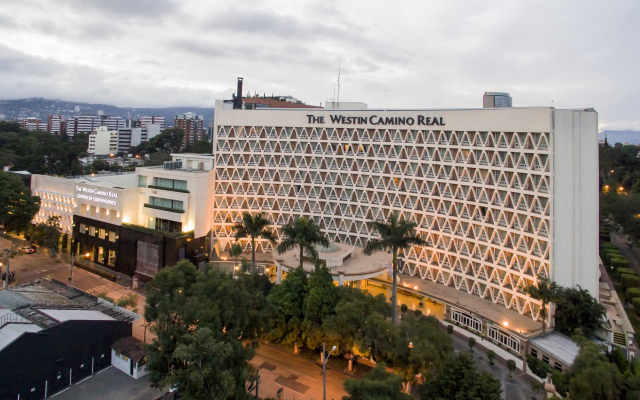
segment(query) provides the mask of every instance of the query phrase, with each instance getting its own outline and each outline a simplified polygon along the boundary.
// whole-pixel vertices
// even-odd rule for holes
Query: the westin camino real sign
[[[110,192],[112,191],[90,188],[76,185],[76,190],[77,192],[76,197],[78,198],[111,205],[116,206],[117,204],[118,193]]]
[[[364,125],[368,124],[373,125],[437,125],[441,126],[445,125],[443,117],[427,117],[419,115],[415,117],[380,117],[373,115],[367,117],[336,115],[329,115],[331,123],[348,125],[353,124]],[[308,119],[308,123],[319,124],[324,124],[326,120],[325,116],[305,115]]]

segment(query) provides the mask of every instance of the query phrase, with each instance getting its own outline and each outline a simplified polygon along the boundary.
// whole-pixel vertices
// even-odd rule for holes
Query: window
[[[95,236],[96,232],[96,228],[92,226],[90,226],[89,229],[89,235],[94,236]]]
[[[546,356],[544,354],[542,358],[543,362],[544,362],[548,364],[549,364],[549,358]]]
[[[153,206],[162,207],[177,210],[183,210],[183,202],[181,201],[174,200],[161,198],[150,196],[149,200],[149,204]]]
[[[452,312],[452,319],[457,322],[477,332],[481,332],[482,328],[482,322],[479,320],[469,315],[454,309]]]
[[[116,233],[112,231],[110,231],[109,234],[109,241],[114,242],[116,241]]]
[[[560,364],[556,362],[554,365],[554,368],[559,371],[562,372],[563,369],[561,364]]]
[[[79,233],[84,234],[86,233],[87,228],[85,224],[81,223],[79,227]]]
[[[141,187],[147,187],[147,177],[145,176],[140,175],[139,177],[138,175],[138,186]]]
[[[182,180],[177,180],[161,178],[154,178],[154,186],[162,187],[162,188],[182,190],[187,190],[187,182]]]
[[[109,250],[109,255],[107,264],[112,267],[115,266],[116,258],[116,252],[113,250]]]
[[[101,239],[105,239],[106,237],[106,230],[101,228],[99,230],[99,238]]]
[[[537,350],[533,349],[531,349],[531,355],[537,358],[538,356],[538,354]]]
[[[516,338],[508,333],[502,330],[492,326],[489,326],[488,331],[488,335],[490,338],[495,340],[513,350],[516,352],[520,352],[520,341]]]

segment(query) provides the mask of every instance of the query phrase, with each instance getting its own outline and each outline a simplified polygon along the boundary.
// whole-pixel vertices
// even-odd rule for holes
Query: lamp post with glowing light
[[[71,253],[70,272],[70,279],[69,277],[70,286],[73,286],[73,265],[75,261],[83,257],[88,258],[90,255],[90,253],[86,253],[74,258],[74,257],[73,253]]]
[[[333,347],[329,353],[325,357],[325,343],[323,343],[323,368],[322,372],[323,378],[323,400],[326,400],[326,364],[331,353],[335,350],[336,350],[336,346],[333,346]]]

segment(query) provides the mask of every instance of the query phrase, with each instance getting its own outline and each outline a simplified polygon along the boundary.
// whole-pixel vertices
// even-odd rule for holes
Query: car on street
[[[29,246],[25,246],[21,248],[20,247],[20,251],[26,254],[36,253],[36,247],[35,245],[31,245]]]

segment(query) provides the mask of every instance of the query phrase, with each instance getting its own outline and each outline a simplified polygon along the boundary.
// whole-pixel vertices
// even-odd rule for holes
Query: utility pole
[[[70,279],[69,277],[70,286],[73,286],[73,268],[74,258],[74,254],[72,251],[70,254],[70,265],[69,269],[70,273]]]
[[[259,384],[260,380],[259,373],[259,369],[257,369],[256,376],[256,400],[259,400]]]
[[[326,364],[330,355],[336,348],[336,346],[333,346],[333,347],[329,353],[325,357],[325,344],[323,341],[323,348],[322,352],[323,358],[322,372],[323,378],[323,400],[326,400]]]
[[[9,261],[11,249],[5,249],[4,251],[6,255],[5,277],[5,279],[3,283],[3,288],[8,288],[8,283],[10,274],[9,265]]]

